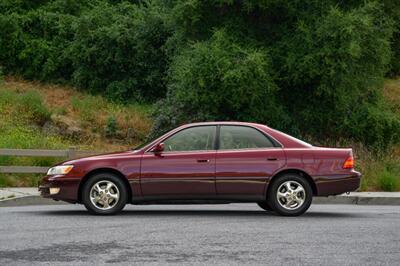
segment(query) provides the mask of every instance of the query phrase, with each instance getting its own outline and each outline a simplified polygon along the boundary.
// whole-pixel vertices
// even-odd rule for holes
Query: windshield
[[[137,150],[141,149],[145,146],[151,142],[144,142],[139,145],[131,149],[133,150]]]
[[[130,150],[137,150],[141,149],[147,145],[151,143],[160,137],[165,134],[165,132],[161,134],[160,134],[155,137],[152,137],[149,141],[149,138],[147,138],[144,142],[133,148]]]

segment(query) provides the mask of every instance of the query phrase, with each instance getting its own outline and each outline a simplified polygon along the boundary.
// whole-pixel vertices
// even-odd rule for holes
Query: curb
[[[351,196],[330,196],[326,197],[314,197],[312,204],[342,204],[365,205],[400,205],[400,197],[385,197]],[[43,198],[39,196],[24,196],[10,199],[0,200],[0,207],[30,206],[37,205],[63,205],[67,203],[61,201],[57,201],[50,199]]]
[[[369,196],[371,197],[365,196],[330,196],[326,197],[314,197],[313,200],[313,204],[344,204],[365,205],[400,205],[400,197],[375,197]]]
[[[25,196],[21,197],[18,197],[9,199],[1,200],[0,201],[0,207],[8,207],[23,206],[44,205],[57,205],[68,204],[61,201],[57,201],[50,199],[43,198],[39,196]]]

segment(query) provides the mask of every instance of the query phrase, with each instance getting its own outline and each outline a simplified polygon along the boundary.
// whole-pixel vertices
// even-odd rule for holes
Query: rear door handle
[[[207,163],[211,161],[208,159],[198,159],[197,162],[200,163]]]
[[[270,157],[266,159],[269,161],[276,161],[279,159],[274,157]]]

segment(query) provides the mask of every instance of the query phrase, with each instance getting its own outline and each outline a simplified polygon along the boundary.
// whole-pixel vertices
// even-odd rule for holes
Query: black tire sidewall
[[[99,173],[90,177],[84,185],[82,192],[82,201],[87,209],[91,214],[104,215],[111,215],[115,214],[119,212],[123,209],[127,202],[128,192],[126,186],[120,177],[112,173]],[[94,206],[90,199],[90,190],[93,185],[98,182],[103,180],[107,180],[113,182],[117,187],[119,191],[120,195],[119,201],[113,208],[106,210],[100,210]]]
[[[307,211],[310,206],[312,202],[313,191],[309,182],[299,175],[295,174],[285,174],[280,176],[272,183],[267,195],[269,206],[275,210],[278,214],[286,216],[297,216],[302,214]],[[286,181],[294,181],[300,183],[303,187],[305,189],[306,197],[305,201],[301,207],[297,209],[293,210],[288,210],[284,208],[279,204],[276,196],[279,186]]]

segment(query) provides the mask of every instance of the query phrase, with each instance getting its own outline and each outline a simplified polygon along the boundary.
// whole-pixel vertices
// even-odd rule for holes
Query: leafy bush
[[[83,2],[74,0],[66,1],[59,0],[39,3],[35,5],[26,5],[19,3],[12,5],[10,0],[3,4],[4,9],[0,12],[0,62],[3,62],[8,73],[17,73],[31,79],[50,80],[60,82],[70,82],[75,86],[95,92],[101,92],[118,101],[126,102],[131,99],[146,101],[157,99],[165,95],[164,77],[166,66],[166,59],[162,48],[168,33],[163,17],[163,12],[157,7],[149,3],[145,5],[133,4],[126,2],[114,4],[99,0],[88,2]]]
[[[378,183],[380,188],[384,191],[389,191],[389,192],[397,190],[399,182],[399,177],[397,176],[396,178],[395,174],[385,169],[381,174],[378,179]]]
[[[395,133],[399,122],[387,109],[380,114],[374,111],[381,94],[380,90],[390,57],[390,41],[391,33],[390,24],[381,19],[382,15],[377,5],[369,4],[350,11],[344,11],[337,8],[331,8],[321,17],[313,17],[303,20],[298,23],[294,33],[284,38],[279,45],[279,64],[281,64],[281,85],[285,103],[289,103],[288,108],[294,120],[299,121],[300,130],[319,137],[328,137],[341,136],[363,141],[369,144],[382,143],[381,139],[375,137],[384,131]],[[366,125],[365,116],[374,121],[375,128],[365,126],[360,129],[360,125]],[[384,119],[374,119],[375,114]]]
[[[74,26],[75,38],[68,52],[73,61],[73,83],[80,87],[96,92],[101,92],[118,101],[126,102],[131,99],[142,100],[150,100],[159,98],[165,95],[165,88],[163,78],[166,66],[166,60],[162,48],[168,33],[161,14],[157,9],[153,10],[152,6],[146,7],[125,3],[114,5],[102,3],[83,15]]]
[[[0,65],[0,85],[1,85],[4,79],[4,76],[3,69]]]
[[[111,136],[111,137],[116,135],[118,127],[117,121],[115,117],[113,116],[109,116],[107,120],[106,128],[105,130],[106,136]]]
[[[160,104],[159,116],[156,121],[156,131],[161,131],[187,121],[220,120],[237,120],[265,122],[274,126],[286,126],[288,119],[278,102],[277,97],[278,88],[276,85],[268,51],[243,47],[238,40],[234,39],[221,29],[215,32],[213,36],[209,41],[196,43],[179,55],[172,64],[170,71],[169,93],[165,101]]]

